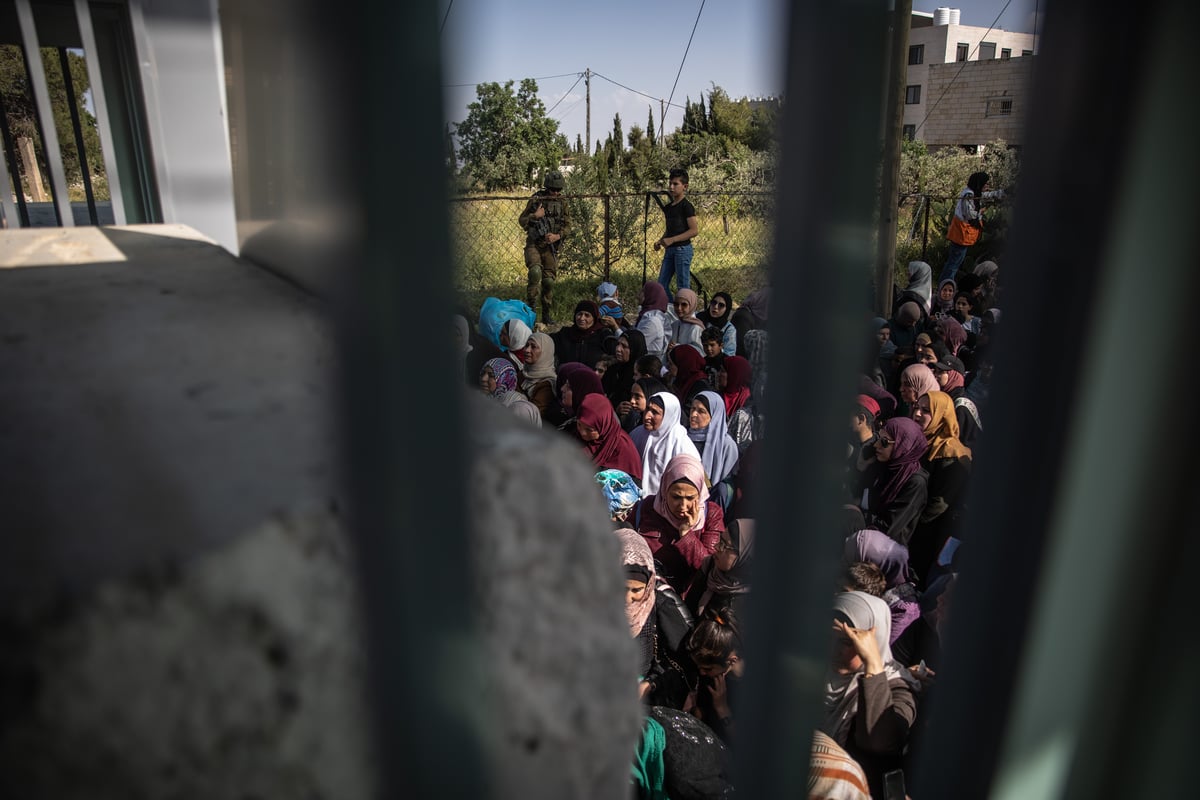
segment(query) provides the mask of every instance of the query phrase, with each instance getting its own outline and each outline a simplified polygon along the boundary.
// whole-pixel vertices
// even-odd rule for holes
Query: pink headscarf
[[[625,611],[631,634],[635,638],[639,635],[655,605],[655,588],[656,578],[653,555],[644,537],[634,529],[623,528],[615,531],[621,542],[622,565],[641,567],[649,572],[647,587],[641,599],[625,607]]]
[[[931,369],[925,363],[915,363],[910,365],[903,370],[900,382],[901,386],[914,389],[917,399],[928,392],[941,390]]]
[[[957,356],[958,351],[962,345],[966,342],[967,336],[967,332],[959,322],[952,317],[947,316],[940,319],[937,324],[940,332],[944,341],[952,355]]]
[[[677,526],[686,521],[672,514],[667,502],[667,494],[671,485],[684,479],[699,491],[700,514],[696,523],[689,530],[694,531],[703,529],[706,519],[706,504],[709,497],[709,493],[702,461],[695,456],[688,453],[680,453],[672,458],[667,464],[660,480],[653,507],[665,519]]]

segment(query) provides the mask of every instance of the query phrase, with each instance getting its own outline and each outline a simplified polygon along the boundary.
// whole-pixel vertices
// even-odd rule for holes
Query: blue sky
[[[615,112],[620,114],[625,133],[634,125],[646,127],[648,107],[653,109],[656,130],[659,126],[660,100],[671,98],[666,117],[666,131],[678,128],[685,98],[696,101],[716,84],[735,98],[782,94],[782,48],[787,0],[704,0],[701,12],[701,0],[553,0],[439,0],[438,22],[442,29],[445,112],[449,122],[462,121],[475,94],[475,83],[538,78],[539,95],[572,145],[586,126],[584,81],[576,79],[588,67],[594,72],[591,85],[591,140],[603,140],[611,129]],[[990,26],[1006,2],[978,0],[945,3],[913,1],[914,10],[930,12],[942,5],[959,8],[963,25]],[[1012,0],[998,23],[1004,29],[1032,31],[1032,17],[1037,0]],[[695,33],[684,59],[694,24]]]

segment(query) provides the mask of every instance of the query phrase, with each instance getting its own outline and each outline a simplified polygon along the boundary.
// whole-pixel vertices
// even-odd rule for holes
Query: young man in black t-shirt
[[[668,193],[672,202],[666,204],[655,194],[656,199],[665,214],[665,234],[654,243],[654,250],[665,249],[658,281],[666,290],[669,297],[673,296],[670,288],[671,276],[675,276],[677,289],[690,288],[690,269],[693,253],[691,241],[698,233],[698,222],[694,206],[685,197],[688,185],[688,173],[681,169],[672,169],[669,174]]]

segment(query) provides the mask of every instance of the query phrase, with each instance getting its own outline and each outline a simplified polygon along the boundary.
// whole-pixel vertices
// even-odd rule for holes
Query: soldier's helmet
[[[557,171],[551,171],[544,177],[543,188],[562,191],[565,185],[563,177],[561,173]]]

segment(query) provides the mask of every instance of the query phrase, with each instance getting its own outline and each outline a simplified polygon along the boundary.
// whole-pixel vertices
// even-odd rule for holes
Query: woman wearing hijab
[[[736,443],[729,434],[725,418],[725,407],[721,396],[711,391],[702,391],[693,398],[689,411],[689,425],[688,436],[700,453],[705,473],[711,487],[711,495],[723,510],[727,509],[733,495],[733,483],[737,470],[739,451]]]
[[[710,499],[702,463],[698,457],[689,453],[681,453],[670,459],[662,473],[658,491],[646,493],[634,513],[636,529],[644,536],[661,569],[658,573],[684,598],[690,584],[705,558],[713,554],[725,526],[723,514],[719,506]]]
[[[613,335],[611,330],[599,322],[600,316],[598,305],[593,300],[582,300],[575,307],[573,323],[562,328],[553,335],[559,365],[570,362],[581,362],[594,369],[598,360],[605,354],[605,340]]]
[[[562,420],[557,417],[556,378],[554,341],[547,333],[535,332],[531,336],[524,353],[526,361],[524,385],[522,391],[538,408],[543,420],[555,425]]]
[[[922,428],[908,417],[895,417],[885,422],[875,441],[875,463],[871,466],[861,505],[869,527],[882,531],[901,544],[907,546],[926,504],[928,493],[928,475],[921,466],[921,460],[929,448]]]
[[[846,566],[859,562],[866,562],[878,567],[887,585],[881,597],[891,610],[891,630],[888,644],[893,644],[909,625],[921,616],[919,593],[913,581],[915,576],[909,566],[909,554],[908,549],[894,541],[883,532],[864,528],[852,534],[845,541],[843,560]]]
[[[931,391],[938,391],[939,387],[933,371],[927,364],[918,362],[909,365],[901,371],[898,392],[902,402],[896,410],[896,416],[911,416],[911,412],[920,396]]]
[[[484,393],[511,409],[516,415],[528,421],[536,427],[541,427],[542,420],[537,408],[517,390],[517,370],[507,358],[494,358],[485,363],[480,373],[479,384]]]
[[[566,420],[557,427],[567,432],[573,437],[578,438],[577,429],[575,423],[578,417],[581,403],[586,396],[597,393],[603,397],[603,389],[599,375],[592,369],[582,364],[572,366],[575,362],[569,362],[558,370],[559,403]]]
[[[703,358],[704,353],[700,335],[706,325],[695,316],[699,302],[699,296],[691,289],[678,289],[675,294],[674,307],[677,317],[669,337],[668,350],[672,352],[682,346],[687,345],[693,348]]]
[[[661,358],[665,357],[669,337],[667,309],[668,305],[668,297],[665,289],[654,279],[643,284],[639,312],[636,327],[644,335],[646,353],[656,355]]]
[[[910,301],[919,303],[926,316],[931,314],[933,306],[932,270],[929,264],[923,261],[911,261],[908,265],[909,284],[899,295],[894,303],[894,310],[898,309],[901,304]]]
[[[693,615],[698,618],[709,608],[723,610],[732,608],[737,615],[743,615],[744,603],[750,592],[751,586],[750,575],[754,556],[755,522],[749,519],[732,519],[720,537],[714,554],[704,560],[688,592]]]
[[[668,387],[656,378],[640,378],[634,382],[630,395],[630,402],[621,406],[628,406],[627,412],[621,416],[621,421],[622,428],[631,434],[642,423],[644,414],[650,397],[659,392],[669,392]]]
[[[960,350],[967,341],[967,330],[953,317],[947,316],[938,320],[935,325],[934,332],[945,344],[949,355],[958,356]]]
[[[954,298],[957,292],[957,286],[953,279],[946,278],[940,281],[933,302],[933,309],[930,317],[937,319],[951,315],[954,309]]]
[[[629,528],[620,528],[616,532],[621,544],[621,554],[625,585],[625,610],[630,633],[638,644],[640,694],[646,704],[681,709],[696,676],[690,660],[683,651],[683,645],[693,626],[692,616],[676,593],[657,576],[653,556],[644,536]]]
[[[998,301],[998,272],[999,268],[995,261],[985,260],[974,267],[973,274],[981,278],[980,304],[985,308],[997,305]]]
[[[966,368],[962,360],[954,356],[946,356],[931,366],[940,389],[952,398],[959,427],[958,440],[969,447],[974,445],[982,429],[982,425],[978,408],[972,399],[966,396],[965,383]]]
[[[833,632],[835,642],[825,689],[824,717],[820,728],[861,765],[870,785],[872,797],[883,798],[883,774],[903,767],[903,756],[917,713],[913,679],[907,670],[895,661],[889,644],[891,612],[882,600],[862,592],[845,592],[835,595],[833,605]]]
[[[726,356],[736,355],[737,345],[737,331],[731,320],[733,314],[732,299],[730,295],[722,290],[713,295],[707,308],[698,312],[696,316],[705,326],[716,328],[721,335],[721,352]]]
[[[990,177],[988,173],[980,171],[970,175],[966,186],[960,193],[946,235],[949,251],[940,278],[955,278],[964,259],[968,248],[976,243],[981,235],[983,224],[981,201],[984,196]]]
[[[947,539],[957,531],[965,511],[964,503],[971,469],[972,451],[961,443],[953,399],[942,391],[931,391],[920,397],[913,411],[913,421],[922,428],[929,445],[928,450],[921,463],[928,475],[928,501],[909,544],[912,565],[922,579],[928,578],[936,559]]]
[[[636,447],[626,432],[622,430],[611,406],[605,396],[598,394],[588,394],[581,401],[576,422],[577,433],[598,471],[609,469],[621,470],[632,476],[640,483],[641,479],[642,463]]]
[[[673,376],[672,381],[677,396],[684,408],[689,408],[692,399],[700,392],[713,389],[707,379],[704,357],[689,347],[676,347],[668,354],[668,363],[672,366],[669,374]]]
[[[749,294],[742,303],[734,312],[731,318],[731,322],[737,331],[736,354],[743,357],[748,357],[746,346],[746,334],[752,330],[765,330],[767,326],[770,296],[770,287],[763,287]]]
[[[729,433],[738,447],[739,454],[744,452],[754,440],[754,410],[750,388],[751,378],[751,367],[748,360],[740,356],[728,356],[725,360],[718,374],[718,387],[722,394]]]
[[[678,399],[669,392],[658,392],[649,397],[642,425],[635,429],[631,436],[642,458],[642,490],[645,495],[655,494],[660,486],[660,481],[669,462],[680,453],[690,455],[700,462],[699,454],[681,424],[681,411]]]
[[[636,361],[646,353],[645,338],[641,331],[632,328],[621,332],[616,342],[614,351],[615,361],[604,373],[602,381],[607,398],[619,414],[627,413],[631,390],[635,379]],[[625,410],[620,409],[625,403]]]

